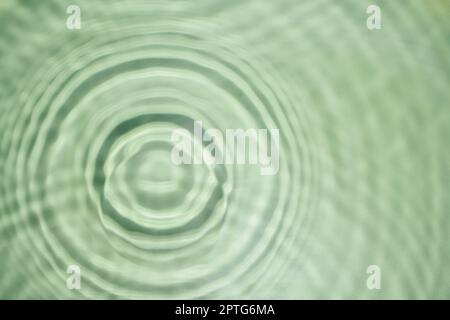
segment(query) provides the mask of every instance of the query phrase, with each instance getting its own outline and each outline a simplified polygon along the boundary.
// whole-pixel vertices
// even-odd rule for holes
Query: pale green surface
[[[348,0],[222,1],[75,1],[82,9],[82,29],[74,32],[65,28],[67,1],[0,1],[0,298],[450,298],[450,159],[449,155],[450,123],[450,2],[445,0],[373,1]],[[193,120],[202,120],[207,128],[280,128],[281,138],[280,173],[273,177],[261,177],[257,168],[243,166],[175,167],[170,161],[170,130],[179,127],[191,127]],[[65,288],[66,269],[72,263],[82,267],[82,290],[73,292]],[[373,2],[382,7],[382,30],[370,31],[366,28],[366,7]],[[382,290],[372,291],[366,289],[366,266],[376,264],[382,268]]]

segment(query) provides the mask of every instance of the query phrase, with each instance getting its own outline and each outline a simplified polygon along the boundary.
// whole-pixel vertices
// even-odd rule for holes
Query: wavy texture
[[[450,61],[448,4],[444,1],[381,1],[383,29],[369,32],[366,27],[367,1],[195,1],[76,1],[82,11],[82,29],[74,32],[65,28],[66,8],[71,1],[4,1],[0,6],[0,298],[449,298],[450,229],[447,139],[450,135],[449,82]],[[281,137],[280,170],[277,176],[260,176],[257,166],[174,166],[170,160],[172,129],[192,128],[194,120],[201,120],[206,128],[279,128]],[[69,291],[65,286],[67,265],[78,264],[82,272],[82,290]],[[366,268],[375,263],[382,269],[382,291],[366,290]]]

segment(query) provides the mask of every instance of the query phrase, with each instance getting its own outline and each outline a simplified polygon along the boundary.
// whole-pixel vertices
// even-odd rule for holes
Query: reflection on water
[[[8,2],[0,7],[0,109],[0,298],[450,298],[450,277],[446,269],[450,261],[447,140],[450,136],[449,81],[449,12],[422,0],[382,3],[382,29],[369,31],[366,26],[368,1],[224,1],[78,1],[82,20],[81,29],[68,30],[65,24],[68,1]],[[275,175],[261,175],[259,166],[227,164],[175,165],[171,160],[171,133],[178,128],[190,130],[196,120],[205,127],[222,130],[239,128],[280,129],[279,172]],[[367,269],[371,264],[381,267],[381,290],[366,289]],[[82,289],[66,289],[67,267],[80,266]]]

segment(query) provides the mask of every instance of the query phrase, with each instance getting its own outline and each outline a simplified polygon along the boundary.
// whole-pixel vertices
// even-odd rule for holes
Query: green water
[[[315,298],[439,298],[450,299],[450,159],[448,148],[450,133],[450,3],[444,0],[372,1],[295,0],[271,1],[112,1],[0,0],[0,298],[82,299],[87,298],[285,298],[292,299]],[[278,128],[280,132],[280,167],[277,175],[264,176],[252,165],[176,166],[170,160],[172,130],[191,127],[199,119],[206,128]],[[382,10],[382,29],[370,31],[366,26],[366,7],[375,2]],[[66,29],[67,6],[74,3],[81,7],[81,30]],[[67,267],[76,264],[81,270],[81,290],[70,290],[66,287]],[[369,290],[366,285],[368,265],[381,267],[381,290]]]

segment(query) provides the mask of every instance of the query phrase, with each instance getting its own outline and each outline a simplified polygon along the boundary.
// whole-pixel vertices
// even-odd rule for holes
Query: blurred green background
[[[226,1],[62,0],[0,0],[0,299],[85,299],[124,298],[343,299],[450,299],[450,157],[447,149],[450,136],[450,2],[445,0],[338,0]],[[280,168],[277,176],[261,176],[253,166],[174,166],[170,160],[170,134],[174,128],[190,128],[196,119],[209,128],[279,128],[281,137]],[[381,30],[368,30],[366,9],[371,3],[381,7]],[[366,285],[369,265],[378,265],[381,271],[381,290],[369,290]],[[82,288],[73,291],[66,287],[69,265],[80,266]],[[67,29],[68,5],[78,5],[81,11],[81,29]]]

